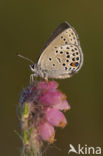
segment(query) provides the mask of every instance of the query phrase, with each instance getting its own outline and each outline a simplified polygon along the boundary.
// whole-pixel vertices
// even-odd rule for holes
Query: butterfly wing
[[[57,36],[60,37],[59,35],[61,35],[61,39],[60,40],[62,39],[63,40],[57,44],[59,45],[58,46],[60,45],[61,47],[61,42],[62,42],[62,44],[63,46],[66,42],[65,37],[67,40],[68,38],[68,42],[74,44],[78,44],[79,43],[79,39],[77,34],[73,27],[71,27],[71,26],[68,22],[64,22],[60,24],[51,35],[49,38],[41,51],[41,54],[43,52],[54,39],[56,39]],[[63,38],[64,34],[66,36]],[[63,42],[64,40],[65,42]]]
[[[42,61],[42,65],[41,63],[42,67],[41,65],[42,70],[47,71],[48,75],[48,77],[53,78],[66,78],[71,76],[80,69],[82,64],[81,61],[82,59],[81,58],[82,56],[80,50],[77,45],[67,44],[69,45],[65,45],[61,47],[63,48],[59,47],[55,50],[57,51],[54,51],[51,55],[51,52],[50,52],[46,55],[45,56],[43,60]]]
[[[55,78],[63,78],[70,77],[74,72],[80,68],[81,64],[82,51],[81,50],[79,40],[77,35],[73,28],[66,22],[64,22],[56,29],[47,42],[43,49],[43,51],[38,61],[38,65],[42,68],[40,69],[47,71],[48,75],[48,77]],[[76,64],[74,63],[79,62]],[[74,55],[76,56],[73,56]],[[76,60],[77,59],[79,60]]]
[[[41,51],[41,53],[45,50],[50,43],[60,34],[65,30],[71,27],[69,24],[70,23],[65,22],[63,23],[61,23],[55,30],[51,35],[49,38]]]

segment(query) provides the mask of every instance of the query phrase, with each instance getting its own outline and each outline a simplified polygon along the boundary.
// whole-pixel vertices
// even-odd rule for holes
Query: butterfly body
[[[83,63],[83,55],[80,44],[78,36],[75,30],[66,22],[63,23],[57,27],[57,28],[51,36],[47,42],[43,49],[40,57],[37,64],[31,66],[31,69],[34,73],[34,77],[37,76],[48,79],[48,78],[52,78],[63,79],[68,78],[75,74],[75,73],[79,71]]]

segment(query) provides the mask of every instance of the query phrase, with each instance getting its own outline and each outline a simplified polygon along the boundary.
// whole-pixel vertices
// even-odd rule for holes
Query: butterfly
[[[47,78],[62,79],[69,78],[73,75],[79,71],[82,66],[83,62],[83,55],[82,50],[80,44],[79,38],[76,32],[72,26],[67,22],[62,22],[64,23],[60,24],[52,34],[45,45],[41,52],[41,54],[37,63],[35,64],[34,62],[31,66],[30,64],[30,68],[33,72],[33,74],[31,76],[33,80],[33,77],[37,77],[39,76],[47,80],[49,79]]]

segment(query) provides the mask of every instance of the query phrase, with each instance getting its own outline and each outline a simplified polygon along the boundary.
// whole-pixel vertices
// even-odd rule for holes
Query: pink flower
[[[70,104],[69,106],[67,100],[63,100],[65,101],[62,101],[54,106],[54,108],[56,108],[60,110],[64,110],[65,111],[70,109]]]
[[[48,83],[44,81],[39,81],[41,82],[36,82],[35,84],[31,85],[24,90],[21,97],[20,102],[23,111],[25,101],[28,105],[29,110],[29,114],[28,119],[31,124],[33,124],[33,125],[36,129],[37,127],[38,135],[41,139],[50,143],[53,143],[55,139],[55,132],[54,128],[57,127],[65,127],[65,126],[67,123],[67,121],[62,111],[66,111],[70,109],[70,107],[66,99],[66,97],[62,92],[57,89],[58,85],[55,81],[49,81]]]
[[[52,143],[54,142],[55,132],[53,126],[47,122],[42,123],[42,121],[39,125],[39,134],[41,138],[45,141],[49,141],[47,142]]]
[[[58,83],[57,83],[54,81],[44,82],[46,81],[41,81],[40,83],[39,81],[37,88],[40,89],[42,88],[47,89],[56,89],[58,87]]]
[[[57,109],[51,108],[52,109],[48,109],[45,115],[46,120],[52,125],[54,126],[61,127],[65,127],[65,126],[67,123],[67,121],[63,113],[61,112]]]

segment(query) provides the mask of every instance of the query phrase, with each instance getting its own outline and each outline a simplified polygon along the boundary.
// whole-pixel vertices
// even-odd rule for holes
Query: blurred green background
[[[46,153],[46,155],[51,155],[67,156],[68,154],[69,144],[73,144],[76,149],[78,144],[92,146],[103,146],[103,102],[103,91],[102,86],[103,82],[103,0],[62,0],[64,1],[57,0],[53,1],[45,0],[43,1],[37,0],[1,0],[0,3],[0,80],[1,84],[0,87],[1,91],[0,93],[1,97],[0,112],[0,155],[5,156],[20,156],[19,152],[21,147],[21,142],[14,132],[14,130],[20,131],[19,122],[16,113],[16,109],[22,89],[28,85],[29,81],[29,76],[31,72],[28,66],[29,64],[28,62],[17,57],[15,53],[19,52],[26,57],[30,58],[36,62],[40,54],[40,51],[50,35],[58,25],[64,21],[68,21],[76,30],[78,32],[82,47],[84,55],[84,64],[80,72],[70,79],[60,80],[58,81],[60,85],[59,87],[67,96],[69,102],[71,106],[71,110],[65,114],[68,120],[68,126],[64,129],[57,129],[56,134],[56,140],[55,146],[61,149],[61,151],[59,151],[54,148],[50,148]]]

